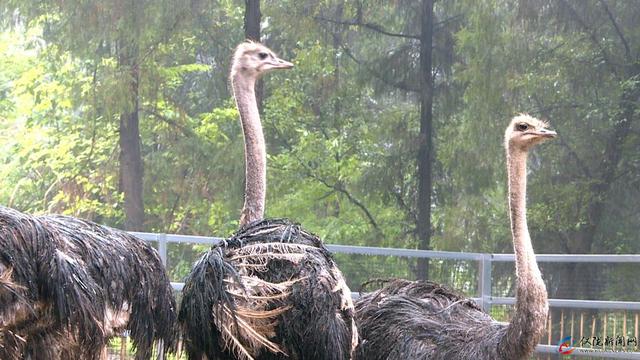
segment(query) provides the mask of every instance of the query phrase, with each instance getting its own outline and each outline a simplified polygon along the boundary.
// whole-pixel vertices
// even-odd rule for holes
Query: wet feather
[[[136,359],[149,359],[155,344],[162,340],[165,351],[175,348],[177,338],[176,323],[176,306],[168,278],[156,251],[143,241],[125,232],[71,217],[56,215],[31,216],[0,205],[0,302],[0,359],[40,358],[53,359],[81,359],[98,358],[109,338],[129,329],[136,352]]]
[[[329,252],[318,237],[305,231],[298,225],[283,219],[271,219],[248,224],[231,237],[211,249],[197,262],[186,280],[180,312],[180,321],[185,341],[186,351],[190,359],[230,359],[259,360],[276,359],[343,360],[350,359],[357,343],[353,305],[350,292]]]

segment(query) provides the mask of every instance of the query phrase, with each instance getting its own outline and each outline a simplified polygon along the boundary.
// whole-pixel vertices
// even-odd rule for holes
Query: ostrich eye
[[[524,123],[521,123],[516,125],[516,129],[520,131],[525,131],[529,129],[529,125]]]
[[[258,55],[261,60],[265,60],[268,56],[269,55],[265,52],[260,52]]]

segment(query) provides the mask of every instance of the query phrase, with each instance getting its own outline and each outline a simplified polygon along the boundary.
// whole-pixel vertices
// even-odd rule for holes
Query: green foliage
[[[147,231],[225,236],[236,229],[244,188],[243,146],[238,117],[227,83],[230,56],[235,45],[242,41],[243,3],[236,1],[139,1],[131,7],[119,1],[11,1],[0,7],[0,162],[0,203],[30,212],[63,212],[120,227],[123,223],[123,203],[118,174],[118,115],[134,106],[129,89],[132,63],[140,67],[139,106]],[[530,161],[529,223],[538,253],[639,252],[640,145],[638,48],[640,43],[639,10],[632,2],[546,1],[462,0],[436,3],[434,32],[434,131],[435,151],[432,199],[433,247],[443,251],[511,252],[502,135],[509,118],[520,111],[548,119],[561,137],[535,150]],[[297,67],[265,76],[264,123],[269,155],[267,216],[293,218],[331,243],[415,248],[419,109],[418,89],[420,16],[419,1],[265,1],[262,5],[264,42]],[[338,259],[355,283],[370,274],[410,276],[414,265],[405,259],[359,259],[348,257]],[[448,278],[451,264],[433,262],[433,276],[473,292],[475,271],[471,264],[455,264],[459,274]],[[173,277],[184,275],[201,247],[170,247]],[[613,297],[622,284],[612,281],[610,289],[583,296]],[[496,271],[503,284],[511,284],[512,270]],[[553,279],[555,288],[573,276],[569,270]]]

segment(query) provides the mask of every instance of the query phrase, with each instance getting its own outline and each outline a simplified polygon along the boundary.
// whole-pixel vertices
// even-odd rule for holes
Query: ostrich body
[[[261,75],[270,70],[290,68],[292,64],[280,59],[269,49],[258,43],[247,42],[238,46],[234,55],[231,73],[231,81],[244,133],[246,177],[245,202],[241,213],[240,230],[220,244],[213,247],[196,263],[185,281],[179,319],[184,336],[186,352],[190,359],[295,360],[346,360],[351,358],[358,339],[355,327],[354,310],[350,291],[330,254],[318,237],[305,231],[298,225],[284,219],[263,220],[266,183],[266,149],[254,92],[254,84]]]
[[[105,359],[108,339],[128,329],[136,349],[136,359],[149,359],[154,347],[161,339],[163,350],[174,350],[176,342],[176,307],[169,280],[157,253],[152,247],[128,233],[71,217],[55,215],[33,216],[0,206],[0,359]]]
[[[362,296],[356,303],[358,329],[361,335],[361,341],[357,351],[357,358],[370,360],[413,359],[496,359],[512,360],[527,358],[533,351],[544,330],[548,311],[547,292],[536,262],[526,220],[526,162],[528,150],[533,146],[557,134],[545,128],[546,124],[537,119],[522,114],[513,119],[505,134],[509,191],[509,205],[512,235],[516,261],[516,303],[513,317],[508,324],[495,321],[478,307],[473,300],[465,298],[460,294],[436,283],[425,281],[391,280],[379,290]]]

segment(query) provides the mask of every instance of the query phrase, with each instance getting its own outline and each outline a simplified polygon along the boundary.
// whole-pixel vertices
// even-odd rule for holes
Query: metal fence
[[[546,358],[554,355],[559,356],[559,341],[567,336],[572,336],[574,349],[570,356],[599,358],[640,359],[640,344],[639,331],[640,302],[625,301],[560,299],[553,298],[548,300],[551,308],[547,332],[537,350],[538,358]],[[341,268],[348,267],[351,260],[356,256],[413,259],[426,258],[436,260],[474,263],[475,268],[471,272],[475,274],[477,283],[475,287],[471,286],[468,292],[486,312],[495,314],[502,307],[504,316],[508,317],[509,310],[515,303],[515,298],[508,296],[493,296],[496,292],[492,270],[504,263],[513,266],[514,254],[467,253],[339,245],[327,245],[330,251],[334,253]],[[640,255],[537,255],[536,258],[541,267],[545,264],[563,263],[614,264],[625,264],[633,266],[640,261]],[[222,238],[195,236],[147,233],[134,232],[134,235],[156,244],[163,263],[167,267],[168,257],[168,248],[170,244],[194,244],[211,245],[219,243]],[[171,282],[174,289],[180,292],[184,284],[180,282]],[[590,346],[580,347],[585,339]],[[363,263],[370,262],[365,259]]]

